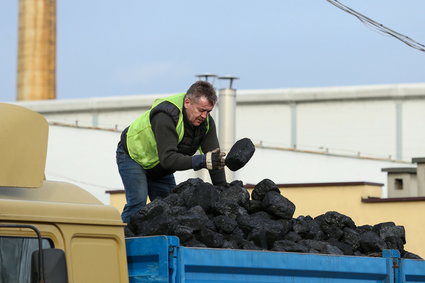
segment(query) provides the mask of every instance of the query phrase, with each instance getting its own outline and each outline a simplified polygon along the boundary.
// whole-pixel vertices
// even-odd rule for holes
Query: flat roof
[[[425,157],[418,157],[416,158],[412,158],[412,163],[425,163]]]
[[[396,167],[394,168],[382,168],[381,170],[382,172],[395,173],[401,173],[412,174],[416,174],[417,171],[416,168],[410,167]]]

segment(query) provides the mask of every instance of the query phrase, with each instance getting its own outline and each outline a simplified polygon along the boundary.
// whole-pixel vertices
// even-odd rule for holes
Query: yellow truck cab
[[[103,204],[93,196],[81,188],[72,184],[45,180],[44,173],[47,152],[48,124],[42,115],[16,105],[0,103],[0,282],[79,282],[93,283],[98,282],[128,282],[128,276],[124,232],[124,225],[116,208]],[[42,246],[43,252],[38,252]]]

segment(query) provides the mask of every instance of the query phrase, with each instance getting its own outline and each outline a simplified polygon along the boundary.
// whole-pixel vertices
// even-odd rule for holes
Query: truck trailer
[[[55,282],[95,283],[148,282],[420,282],[425,282],[425,261],[400,258],[398,250],[385,250],[381,257],[324,255],[266,251],[183,247],[177,237],[166,235],[144,237],[124,238],[124,224],[117,209],[102,203],[82,188],[69,183],[45,180],[44,171],[47,151],[48,123],[42,115],[16,105],[0,103],[0,157],[0,282]]]

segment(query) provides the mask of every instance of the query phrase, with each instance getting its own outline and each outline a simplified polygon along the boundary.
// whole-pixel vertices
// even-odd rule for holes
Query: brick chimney
[[[35,100],[56,99],[56,5],[56,0],[19,0],[19,28],[17,86],[17,93],[16,98],[18,101],[27,100]]]

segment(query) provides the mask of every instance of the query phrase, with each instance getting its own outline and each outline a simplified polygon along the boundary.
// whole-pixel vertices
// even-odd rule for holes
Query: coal
[[[283,239],[286,240],[291,240],[289,241],[297,242],[303,239],[302,236],[300,236],[297,232],[293,231],[289,231],[288,233],[284,235]]]
[[[193,231],[198,231],[200,230],[207,225],[210,220],[201,206],[195,206],[181,214],[177,215],[173,217],[176,225],[179,224],[189,227],[193,229]]]
[[[405,238],[405,230],[403,226],[398,226],[394,224],[396,223],[390,222],[386,222],[379,226],[375,225],[374,230],[380,237],[385,243],[388,249],[396,249],[402,252],[404,251],[404,244],[406,243]]]
[[[267,193],[266,194],[264,198],[263,197],[262,205],[265,210],[270,213],[279,218],[286,219],[292,219],[292,217],[295,211],[295,205],[290,201],[279,193],[277,192],[271,191]]]
[[[252,192],[252,199],[258,201],[262,201],[267,193],[271,191],[275,191],[274,192],[280,193],[280,191],[278,187],[272,180],[268,179],[264,179],[255,186]]]
[[[208,213],[212,208],[214,203],[216,203],[219,197],[219,193],[212,184],[206,183],[202,183],[197,186],[193,188],[188,196],[184,198],[184,204],[189,208],[193,207],[198,205],[202,207],[204,211]]]
[[[335,211],[329,211],[324,214],[320,215],[315,218],[316,222],[320,225],[321,230],[323,231],[327,238],[331,238],[339,240],[344,236],[344,228],[356,228],[354,221],[349,217],[345,215],[339,213]]]
[[[221,233],[225,233],[229,234],[233,232],[237,226],[237,224],[236,220],[228,216],[223,215],[219,215],[215,217],[214,216],[213,221],[217,230]]]
[[[178,237],[181,241],[186,242],[192,239],[193,237],[193,235],[194,229],[188,226],[182,225],[176,225],[174,228],[174,235]]]
[[[351,246],[353,250],[357,250],[360,246],[360,234],[355,229],[347,228],[344,228],[343,233],[342,242],[347,244]]]
[[[235,203],[242,207],[246,209],[249,209],[250,205],[250,195],[246,188],[245,188],[241,182],[232,182],[229,186],[229,187],[221,191],[220,198],[221,200],[230,202]]]
[[[198,178],[193,178],[179,184],[172,190],[171,194],[164,198],[157,198],[134,214],[124,230],[126,237],[132,237],[158,235],[174,235],[179,237],[181,245],[189,247],[200,247],[234,249],[265,250],[305,253],[362,256],[381,256],[384,249],[398,249],[403,258],[416,259],[422,258],[404,249],[406,235],[404,227],[397,225],[393,222],[385,222],[372,225],[358,225],[348,216],[335,211],[329,211],[314,218],[308,215],[293,218],[296,207],[291,201],[281,194],[279,189],[275,183],[269,179],[264,179],[255,186],[252,192],[251,197],[241,181],[235,181],[224,186],[215,186]]]
[[[351,245],[345,243],[337,240],[333,238],[329,238],[327,242],[331,245],[337,248],[341,251],[342,251],[342,254],[347,255],[354,255],[354,250]]]
[[[307,250],[311,253],[326,253],[326,247],[328,244],[328,243],[324,241],[320,241],[308,239],[302,239],[298,241],[296,241],[309,249]]]
[[[376,252],[382,252],[383,249],[387,248],[387,247],[384,241],[380,238],[378,234],[377,234],[372,231],[368,231],[361,234],[360,239],[360,249],[366,254],[368,254]]]
[[[271,250],[274,251],[293,252],[308,253],[309,251],[309,249],[305,246],[301,244],[288,240],[280,240],[275,242]]]
[[[300,216],[295,219],[293,219],[293,231],[297,233],[299,235],[304,239],[309,239],[322,240],[326,237],[320,227],[319,223],[315,221],[312,217],[308,216]]]
[[[325,246],[325,250],[324,252],[325,254],[338,255],[344,255],[344,252],[340,249],[337,247],[329,244]]]
[[[251,159],[255,151],[255,146],[249,138],[244,138],[239,140],[235,143],[227,154],[225,160],[225,164],[231,171],[236,171],[240,169],[245,166],[247,162]]]
[[[224,238],[223,235],[213,230],[206,228],[204,228],[200,230],[200,231],[197,235],[197,239],[208,247],[215,248],[219,248],[223,247],[224,242]]]
[[[137,235],[142,236],[168,234],[173,223],[174,222],[170,214],[170,209],[169,205],[165,202],[159,199],[159,200],[151,204],[144,207],[135,214],[131,216],[129,228],[134,230],[131,231]]]

